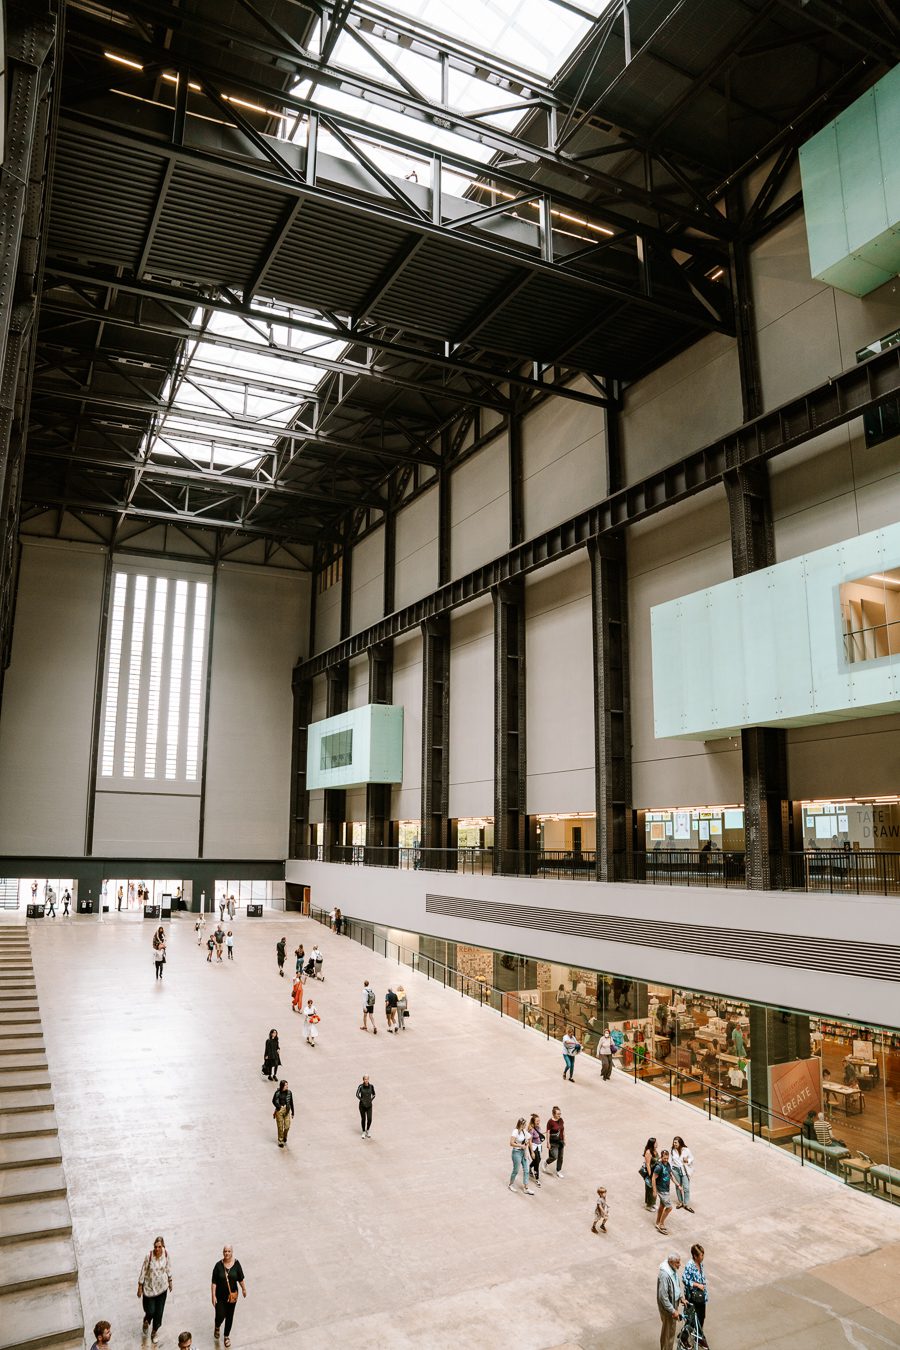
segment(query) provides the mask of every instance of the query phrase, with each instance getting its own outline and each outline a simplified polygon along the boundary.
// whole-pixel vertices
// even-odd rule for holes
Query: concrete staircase
[[[0,1350],[81,1349],[85,1340],[67,1192],[38,1007],[29,940],[24,924],[0,926]]]

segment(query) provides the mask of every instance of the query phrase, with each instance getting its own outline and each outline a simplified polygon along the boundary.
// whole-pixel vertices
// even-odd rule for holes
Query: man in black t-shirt
[[[211,1279],[211,1298],[215,1311],[214,1339],[218,1342],[221,1329],[224,1323],[224,1345],[230,1347],[230,1336],[239,1289],[245,1299],[247,1292],[241,1263],[234,1258],[233,1248],[227,1244],[223,1249],[222,1259],[214,1266]]]
[[[282,937],[276,945],[276,953],[279,973],[282,978],[284,977],[284,967],[286,956],[286,938]]]

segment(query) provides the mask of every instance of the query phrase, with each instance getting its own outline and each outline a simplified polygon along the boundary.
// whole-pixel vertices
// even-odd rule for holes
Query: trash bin
[[[260,904],[248,904],[246,907],[246,911],[247,917],[251,917],[258,918],[263,916],[263,906]]]
[[[94,910],[92,901],[88,899],[82,899],[77,902],[77,914],[92,914]]]
[[[44,916],[44,906],[40,904],[27,904],[27,918],[32,919],[42,919]]]
[[[160,916],[160,907],[152,904],[145,904],[143,908],[143,914],[144,918],[158,919]]]

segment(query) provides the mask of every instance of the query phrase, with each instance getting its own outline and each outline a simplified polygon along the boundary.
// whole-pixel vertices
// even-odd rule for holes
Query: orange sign
[[[818,1113],[822,1108],[821,1062],[817,1057],[768,1066],[770,1110],[787,1119],[800,1125],[811,1111]]]

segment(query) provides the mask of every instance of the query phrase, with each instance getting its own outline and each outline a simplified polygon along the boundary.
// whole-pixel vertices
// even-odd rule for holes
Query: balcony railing
[[[301,852],[300,859],[337,864],[484,875],[497,874],[548,879],[597,880],[597,854],[593,851],[536,850],[532,851],[503,851],[487,848],[465,847],[454,849],[411,847],[330,846],[318,845]],[[875,850],[853,851],[838,849],[776,853],[770,856],[771,887],[776,890],[875,895],[900,894],[900,853]],[[747,886],[746,862],[744,853],[678,849],[614,854],[610,864],[608,880],[655,885],[742,888]]]

